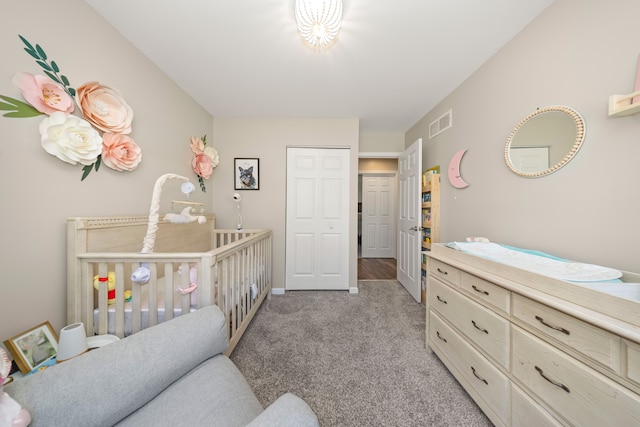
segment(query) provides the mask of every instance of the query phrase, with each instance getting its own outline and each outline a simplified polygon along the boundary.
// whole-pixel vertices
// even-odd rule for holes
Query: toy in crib
[[[20,404],[10,397],[7,393],[3,391],[3,386],[11,370],[11,363],[4,349],[0,348],[0,426],[22,427],[27,426],[31,421],[31,417],[28,411],[20,406]]]
[[[195,305],[197,301],[197,296],[195,292],[198,286],[197,281],[197,269],[195,265],[191,265],[189,269],[189,283],[190,283],[189,287],[185,288],[178,287],[175,291],[183,295],[190,294],[190,301],[191,305]],[[181,265],[179,268],[179,274],[183,274],[183,269]]]
[[[188,223],[196,221],[200,224],[204,224],[206,221],[206,217],[202,215],[197,216],[192,214],[195,209],[191,206],[187,206],[178,214],[172,213],[168,213],[164,215],[163,219],[172,223]],[[202,205],[199,203],[192,203],[188,202],[172,201],[173,204],[181,204],[198,205]]]
[[[115,292],[115,272],[108,272],[107,277],[99,277],[99,275],[94,276],[94,289],[99,290],[100,282],[107,282],[108,298],[108,304],[114,304],[116,299]]]
[[[116,302],[115,285],[115,272],[108,272],[107,277],[99,277],[99,275],[94,276],[94,288],[99,291],[99,286],[101,282],[107,282],[108,298],[108,304],[112,304]],[[127,289],[124,293],[124,298],[127,302],[131,301],[131,291]]]

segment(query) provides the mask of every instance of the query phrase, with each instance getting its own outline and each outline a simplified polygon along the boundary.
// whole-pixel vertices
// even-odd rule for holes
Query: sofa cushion
[[[266,408],[267,409],[246,426],[249,427],[271,427],[275,426],[282,427],[319,427],[319,422],[316,415],[306,402],[292,393],[286,393]]]
[[[225,355],[219,355],[204,362],[172,385],[151,401],[118,424],[119,427],[128,426],[210,426],[215,425],[228,427],[245,426],[264,410],[243,376],[234,364]]]
[[[32,427],[40,425],[53,426],[102,426],[113,425],[141,407],[205,360],[226,350],[228,344],[224,316],[216,306],[210,306],[141,331],[128,337],[14,382],[5,387],[5,391],[30,412],[32,419]]]

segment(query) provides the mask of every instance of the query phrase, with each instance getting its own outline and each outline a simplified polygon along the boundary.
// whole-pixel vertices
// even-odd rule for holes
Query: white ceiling
[[[338,41],[329,51],[317,53],[306,48],[297,36],[294,18],[294,0],[85,0],[100,14],[208,111],[214,116],[271,118],[278,117],[359,118],[361,132],[405,132],[469,76],[554,0],[344,0],[343,25]]]

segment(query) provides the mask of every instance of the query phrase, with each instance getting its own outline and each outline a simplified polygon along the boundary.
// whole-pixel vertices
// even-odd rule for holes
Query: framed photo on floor
[[[259,190],[259,158],[234,158],[234,176],[235,190]]]
[[[58,339],[57,335],[48,321],[23,332],[18,335],[3,342],[4,345],[11,355],[22,373],[26,374],[32,371],[37,367],[55,357],[57,353],[58,345]]]

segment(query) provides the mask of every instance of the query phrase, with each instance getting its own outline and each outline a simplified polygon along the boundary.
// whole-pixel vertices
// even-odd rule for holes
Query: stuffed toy
[[[94,276],[94,288],[99,291],[99,286],[100,282],[107,282],[108,296],[108,304],[114,304],[116,299],[115,294],[115,272],[108,272],[107,277],[99,277],[98,275]]]
[[[4,349],[0,348],[0,426],[15,427],[26,427],[31,421],[31,417],[28,411],[20,406],[21,405],[3,391],[3,385],[10,372],[11,367],[11,363]]]
[[[197,269],[195,265],[191,265],[189,269],[189,278],[190,286],[186,288],[177,287],[176,291],[182,295],[190,294],[190,303],[193,307],[197,302],[197,296],[195,292],[194,292],[198,286],[197,281]],[[182,275],[184,269],[180,265],[178,272]]]
[[[200,224],[204,224],[206,221],[206,217],[201,215],[191,215],[192,207],[187,207],[182,210],[180,214],[170,213],[165,214],[163,218],[164,221],[168,221],[172,223],[184,224],[196,221]]]

